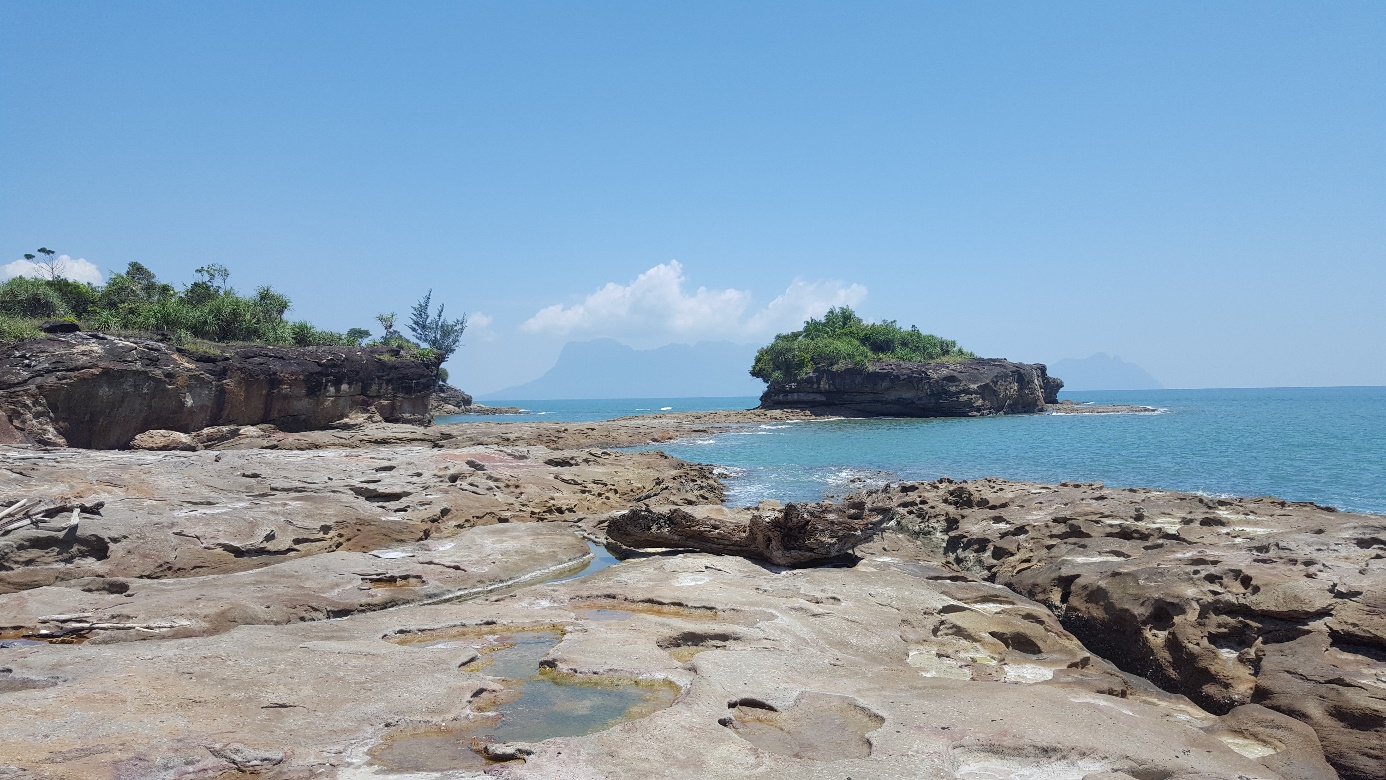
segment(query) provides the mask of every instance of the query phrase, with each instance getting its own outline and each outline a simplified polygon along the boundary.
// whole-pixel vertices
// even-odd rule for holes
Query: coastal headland
[[[474,422],[418,427],[358,414],[313,432],[246,425],[193,451],[103,451],[34,446],[0,448],[0,700],[0,765],[10,777],[684,777],[1203,778],[1380,778],[1386,681],[1377,571],[1386,519],[1267,499],[1227,499],[1086,484],[1042,485],[995,480],[896,484],[834,502],[728,508],[715,469],[655,453],[614,450],[813,414],[795,410],[657,414],[590,423]],[[557,725],[532,713],[569,711]]]

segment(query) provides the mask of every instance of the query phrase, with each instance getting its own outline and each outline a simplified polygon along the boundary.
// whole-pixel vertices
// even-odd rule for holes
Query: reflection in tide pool
[[[540,741],[551,738],[588,735],[671,706],[679,692],[678,686],[668,681],[640,681],[621,678],[577,678],[540,667],[541,661],[563,638],[557,629],[477,636],[472,644],[481,652],[481,658],[463,669],[503,679],[506,690],[473,707],[476,714],[458,728],[398,732],[370,753],[377,764],[396,771],[431,772],[483,767],[490,763],[483,755],[487,744]],[[453,647],[462,643],[452,640],[431,645]]]

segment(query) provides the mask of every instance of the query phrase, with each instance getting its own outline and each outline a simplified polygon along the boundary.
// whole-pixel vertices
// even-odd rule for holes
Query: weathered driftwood
[[[191,625],[190,621],[178,618],[142,623],[120,623],[91,621],[92,613],[80,614],[47,616],[39,619],[41,623],[58,623],[60,627],[39,629],[33,636],[44,638],[54,638],[100,630],[133,630],[153,633]]]
[[[607,519],[607,537],[620,544],[632,548],[685,548],[720,554],[760,558],[782,566],[811,565],[845,555],[894,520],[894,509],[888,505],[874,506],[858,499],[844,503],[792,504],[780,507],[730,509],[716,505],[694,506],[654,506],[643,504]]]
[[[26,498],[21,498],[12,505],[0,512],[0,521],[27,505],[30,499]]]
[[[76,527],[83,513],[99,516],[105,502],[97,502],[91,505],[67,502],[60,502],[45,506],[45,502],[38,499],[21,499],[0,513],[0,520],[17,513],[18,518],[0,527],[0,536],[25,528],[30,528],[53,532],[66,532]],[[44,521],[56,518],[71,511],[70,519],[64,523],[50,523]]]

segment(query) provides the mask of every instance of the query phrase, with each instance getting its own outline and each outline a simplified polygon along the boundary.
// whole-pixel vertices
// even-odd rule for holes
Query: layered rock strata
[[[156,429],[188,433],[212,426],[271,424],[286,431],[321,428],[354,412],[371,411],[387,422],[429,424],[429,400],[438,378],[435,361],[414,359],[390,347],[331,347],[287,348],[250,345],[223,345],[201,349],[179,348],[166,343],[94,333],[68,333],[18,343],[0,355],[0,443],[23,443],[103,449],[125,448],[139,433]]]
[[[1000,359],[971,359],[957,362],[881,362],[862,367],[815,370],[797,379],[771,382],[761,397],[761,409],[804,409],[820,414],[853,416],[960,417],[1039,412],[1058,401],[1057,394],[1063,384],[1060,379],[1048,376],[1045,365],[1018,363]]]
[[[1044,485],[991,479],[960,483],[944,481],[904,484],[860,496],[860,500],[894,505],[900,529],[930,544],[932,555],[1045,604],[1091,650],[1219,714],[1253,703],[1293,716],[1315,729],[1333,766],[1348,780],[1386,778],[1386,590],[1386,518],[1273,499],[1225,499],[1146,489],[1116,489],[1097,484]]]

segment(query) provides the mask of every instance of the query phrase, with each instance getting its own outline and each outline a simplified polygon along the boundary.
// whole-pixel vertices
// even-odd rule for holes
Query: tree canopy
[[[371,333],[356,327],[344,334],[317,328],[307,321],[290,321],[285,317],[292,307],[288,297],[269,286],[260,286],[251,294],[241,294],[229,285],[230,272],[224,265],[212,263],[195,270],[196,279],[181,289],[159,280],[154,272],[139,262],[130,262],[124,272],[113,273],[105,285],[98,287],[57,276],[62,269],[40,268],[40,278],[15,277],[0,284],[0,343],[38,335],[36,325],[43,320],[71,320],[88,330],[154,335],[178,342],[197,339],[213,342],[246,342],[290,346],[336,346],[359,345]],[[55,252],[43,248],[38,252],[50,260]]]
[[[845,306],[831,309],[820,319],[810,318],[801,330],[776,335],[772,343],[758,350],[750,374],[767,382],[796,379],[816,369],[864,366],[874,362],[891,361],[926,362],[963,360],[977,355],[958,347],[957,342],[921,332],[917,327],[901,328],[892,320],[870,323],[865,321],[850,308]]]

